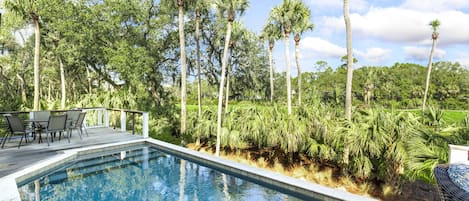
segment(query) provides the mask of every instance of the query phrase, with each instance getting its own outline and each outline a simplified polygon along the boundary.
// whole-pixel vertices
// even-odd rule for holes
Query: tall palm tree
[[[274,21],[270,16],[266,24],[264,25],[261,36],[262,39],[267,40],[268,44],[269,44],[268,48],[269,52],[269,57],[270,77],[270,99],[271,103],[273,102],[274,92],[274,88],[273,67],[273,60],[272,56],[273,50],[275,43],[275,41],[280,39],[282,36],[280,29],[274,22]]]
[[[249,6],[248,0],[217,0],[217,6],[222,16],[227,16],[227,27],[225,39],[224,49],[222,59],[222,65],[220,82],[219,89],[218,99],[217,122],[217,133],[216,150],[215,155],[219,157],[220,149],[220,139],[222,127],[222,120],[223,94],[223,90],[226,72],[227,58],[228,50],[230,42],[231,32],[233,22],[236,16],[236,12],[243,13],[245,9]]]
[[[12,0],[8,0],[3,3],[7,9],[16,13],[25,20],[27,21],[31,20],[33,24],[34,28],[35,37],[34,60],[34,93],[33,110],[39,110],[39,99],[40,93],[39,89],[40,71],[39,67],[40,55],[40,35],[39,18],[38,7],[39,1],[32,1]]]
[[[186,78],[186,57],[185,46],[184,25],[184,0],[177,0],[178,12],[179,16],[178,17],[178,23],[180,47],[181,67],[181,121],[180,119],[181,127],[181,134],[185,133],[186,127]]]
[[[430,79],[432,68],[432,63],[434,51],[436,47],[436,43],[439,36],[439,34],[437,31],[441,23],[440,22],[437,18],[429,23],[429,26],[431,26],[433,30],[432,37],[433,43],[429,58],[428,68],[427,73],[425,89],[424,94],[422,109],[422,111],[425,110],[427,98]]]
[[[295,59],[297,67],[298,77],[298,104],[300,107],[301,103],[302,85],[301,70],[299,60],[299,45],[301,37],[301,35],[305,32],[314,28],[314,26],[310,21],[311,12],[307,6],[302,2],[300,1],[299,3],[294,6],[296,6],[295,10],[297,10],[296,17],[296,18],[293,24],[293,28],[295,45]]]
[[[232,66],[232,60],[235,55],[236,47],[236,43],[240,40],[247,37],[243,34],[247,34],[244,30],[243,24],[239,22],[234,22],[232,26],[232,32],[230,40],[229,49],[230,53],[228,60],[227,69],[226,86],[225,113],[228,112],[229,93],[230,87],[230,72],[233,67]]]
[[[282,4],[273,8],[269,16],[272,17],[281,29],[283,33],[285,43],[286,71],[287,96],[287,102],[288,114],[292,114],[291,99],[291,87],[290,64],[289,40],[292,30],[293,23],[296,15],[297,10],[295,10],[295,3],[300,2],[296,0],[284,0]]]
[[[353,64],[352,43],[352,39],[351,24],[349,14],[349,0],[344,0],[344,5],[343,9],[344,17],[346,28],[346,38],[347,60],[347,74],[346,87],[345,108],[345,117],[347,120],[351,120],[352,114],[352,90],[353,68]]]
[[[212,1],[206,0],[203,1],[196,1],[195,4],[195,26],[196,54],[196,59],[195,63],[197,70],[197,91],[198,97],[198,115],[200,118],[202,114],[201,103],[201,71],[200,62],[201,58],[200,43],[200,35],[201,33],[200,28],[201,14],[206,13],[208,8]]]

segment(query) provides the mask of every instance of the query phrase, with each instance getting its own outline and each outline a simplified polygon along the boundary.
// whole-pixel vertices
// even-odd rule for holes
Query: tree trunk
[[[295,38],[295,61],[296,61],[298,76],[297,74],[298,84],[298,106],[301,106],[302,92],[302,87],[301,70],[299,60],[299,44],[300,40],[299,35],[296,35]]]
[[[345,108],[345,117],[347,120],[351,120],[352,116],[352,89],[353,69],[353,65],[352,67],[353,62],[352,43],[352,39],[351,24],[349,14],[349,0],[344,0],[344,17],[346,28],[346,37],[347,59],[347,76],[346,87]]]
[[[226,83],[227,81],[226,87],[226,91],[225,108],[225,113],[227,113],[228,112],[229,100],[230,81],[230,73],[231,69],[232,51],[234,50],[230,49],[230,57],[228,59],[227,70],[227,74]]]
[[[430,53],[428,67],[426,81],[424,95],[422,109],[423,112],[425,110],[428,93],[429,86],[431,74],[432,68],[432,62],[434,51],[436,47],[436,39],[434,39],[433,42],[432,48]]]
[[[222,125],[222,120],[223,94],[223,90],[225,79],[226,72],[227,58],[228,49],[231,35],[232,23],[232,21],[229,21],[227,25],[227,29],[226,33],[225,42],[222,61],[222,68],[219,89],[218,99],[217,128],[217,133],[216,150],[215,155],[219,157],[220,151],[220,140]]]
[[[65,109],[66,99],[66,84],[64,68],[63,62],[59,55],[59,64],[60,68],[61,86],[61,109]]]
[[[196,45],[196,49],[197,53],[196,58],[196,64],[198,71],[197,81],[198,95],[198,116],[200,119],[202,111],[201,108],[201,76],[200,57],[201,59],[200,50],[200,42],[199,44],[200,36],[200,10],[198,9],[196,9],[196,31],[195,35]]]
[[[286,65],[286,75],[287,93],[287,103],[288,113],[290,116],[292,112],[291,101],[291,86],[290,67],[290,61],[289,42],[289,33],[285,33],[284,37],[285,39],[285,47]]]
[[[25,83],[24,79],[21,74],[16,74],[17,77],[20,83],[19,84],[22,103],[23,104],[25,104],[27,101],[26,91],[25,87]]]
[[[88,93],[91,94],[92,94],[92,80],[90,71],[88,67],[86,67],[87,76],[88,84]]]
[[[184,7],[180,6],[178,7],[179,11],[179,34],[180,46],[181,68],[181,130],[181,134],[184,134],[186,129],[186,58],[185,47],[184,26],[184,21],[183,8]]]
[[[229,94],[230,80],[229,68],[226,70],[228,71],[227,75],[226,84],[226,92],[225,96],[226,94],[225,101],[225,113],[229,112],[228,111]]]
[[[273,60],[272,56],[273,52],[273,43],[269,44],[269,59],[270,75],[270,99],[271,103],[273,103],[274,91],[274,86],[273,69]]]
[[[40,85],[39,87],[40,82],[39,78],[40,78],[39,60],[40,52],[40,34],[39,23],[38,18],[33,18],[34,20],[35,41],[34,58],[34,93],[33,110],[38,112],[39,108],[39,101],[40,91],[39,92]]]

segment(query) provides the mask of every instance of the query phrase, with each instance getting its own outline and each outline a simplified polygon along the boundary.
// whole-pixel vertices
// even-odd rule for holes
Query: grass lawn
[[[460,123],[462,122],[466,115],[469,115],[469,111],[465,110],[443,110],[443,116],[442,118],[447,124]],[[411,110],[401,110],[411,112],[418,115],[421,114],[421,110],[419,109],[415,109]]]

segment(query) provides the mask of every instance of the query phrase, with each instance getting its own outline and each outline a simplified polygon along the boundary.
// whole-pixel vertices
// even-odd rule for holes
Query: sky
[[[353,53],[358,61],[353,68],[358,68],[362,66],[392,66],[395,62],[406,63],[416,63],[427,66],[432,43],[431,37],[433,30],[428,24],[435,19],[440,20],[439,37],[434,55],[433,61],[447,61],[458,62],[469,69],[469,0],[349,0],[353,43],[352,41]],[[303,34],[300,43],[300,62],[302,71],[315,71],[314,64],[320,60],[326,61],[334,68],[342,64],[340,58],[346,54],[345,29],[343,14],[343,0],[302,0],[311,9],[311,21],[314,25],[314,30]],[[277,5],[281,4],[283,0],[250,0],[250,6],[240,19],[248,29],[259,34],[267,20],[270,10]],[[277,71],[285,71],[285,67],[284,40],[276,41],[274,52],[275,67]],[[294,44],[291,40],[290,45],[291,64],[292,72],[296,71],[296,65],[294,61]]]

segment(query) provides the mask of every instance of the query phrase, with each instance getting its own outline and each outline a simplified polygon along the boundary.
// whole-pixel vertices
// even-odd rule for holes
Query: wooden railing
[[[120,131],[125,132],[129,131],[133,134],[140,134],[146,138],[149,136],[149,114],[148,112],[133,110],[110,108],[98,107],[93,108],[76,108],[71,110],[76,110],[86,112],[85,120],[84,123],[86,128],[111,127],[115,129],[120,128]],[[34,111],[5,111],[0,113],[0,115],[7,114],[14,114],[20,116],[24,119],[31,119],[34,115]],[[7,128],[4,118],[0,118],[0,128]],[[62,113],[70,110],[49,110],[51,114],[58,113]]]
[[[82,111],[86,111],[87,115],[85,120],[85,124],[87,128],[106,127],[111,127],[115,129],[119,128],[123,132],[131,131],[132,134],[140,133],[139,134],[146,138],[149,136],[149,114],[148,112],[133,110],[122,109],[112,108],[81,108]],[[141,122],[140,126],[137,121]],[[137,118],[138,115],[142,118]],[[129,125],[130,129],[126,126]],[[121,121],[117,121],[118,118]]]

